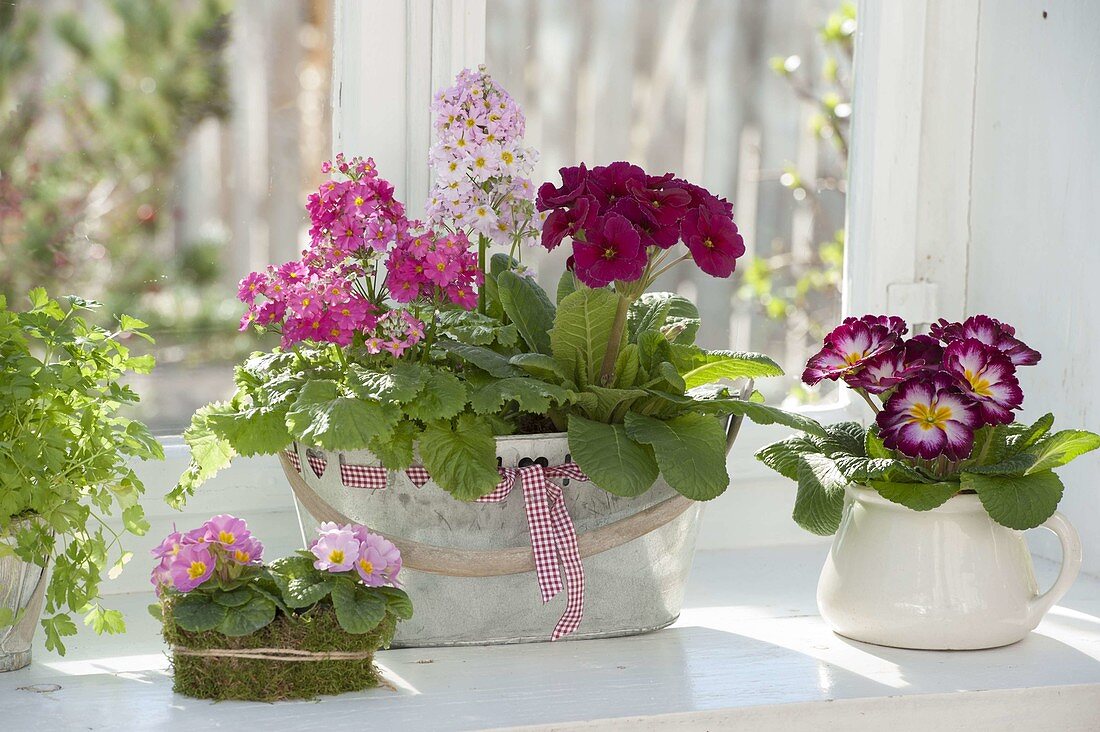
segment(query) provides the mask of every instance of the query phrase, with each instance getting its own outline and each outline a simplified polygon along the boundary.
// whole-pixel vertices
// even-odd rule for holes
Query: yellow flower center
[[[501,159],[507,164],[511,164],[514,160],[514,155],[510,151],[504,150],[501,155]]]
[[[307,297],[302,299],[302,305],[305,306],[309,306],[311,302],[311,299]]]
[[[975,373],[969,370],[965,370],[964,375],[974,392],[979,395],[987,397],[992,396],[991,382],[985,378],[982,372]]]
[[[364,204],[365,200],[362,196],[356,196],[354,200],[355,205],[357,206],[361,206]]]
[[[373,573],[373,564],[369,561],[365,559],[361,559],[359,563],[362,569],[365,574],[369,574]]]
[[[709,249],[714,248],[715,245],[712,239],[708,238],[704,240],[703,245],[707,248]]]
[[[919,403],[912,406],[909,412],[910,416],[907,424],[917,424],[923,431],[935,428],[941,428],[953,417],[950,407],[938,405],[935,406]]]
[[[187,572],[190,579],[197,579],[203,575],[206,571],[207,567],[206,563],[201,561],[193,561],[188,568]]]
[[[853,365],[862,360],[866,356],[866,352],[856,352],[854,351],[847,354],[844,358],[845,363],[848,365]]]
[[[224,530],[219,532],[218,538],[219,542],[227,544],[231,544],[235,542],[235,538],[234,534]]]
[[[248,553],[242,550],[238,549],[234,553],[235,558],[238,562],[245,563],[251,560],[251,558]]]
[[[484,168],[486,164],[486,160],[483,156],[479,156],[479,157],[475,159],[475,167],[480,168]]]
[[[605,259],[610,260],[615,258],[616,254],[614,248],[609,247],[604,249],[603,255]]]
[[[343,550],[336,549],[330,552],[329,558],[329,562],[333,564],[342,564],[344,561],[345,555]]]

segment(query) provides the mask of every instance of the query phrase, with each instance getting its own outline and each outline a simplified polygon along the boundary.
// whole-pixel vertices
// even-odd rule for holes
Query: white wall
[[[1059,427],[1100,430],[1100,234],[1097,227],[1100,193],[1096,180],[1100,167],[1100,2],[1086,0],[1041,1],[983,2],[981,10],[975,107],[967,309],[971,312],[986,312],[1015,324],[1024,339],[1043,353],[1042,363],[1020,374],[1025,390],[1025,419],[1053,410]],[[1085,572],[1100,573],[1100,458],[1092,453],[1060,472],[1068,489],[1061,507],[1085,537]]]
[[[1100,240],[1094,222],[1100,193],[1093,179],[1100,166],[1100,1],[1062,0],[1058,2],[967,0],[866,0],[860,4],[851,182],[848,312],[893,311],[917,322],[983,312],[1016,325],[1020,337],[1045,355],[1040,365],[1020,371],[1025,393],[1024,421],[1053,410],[1059,427],[1100,430],[1100,387],[1094,374],[1100,371],[1100,290],[1095,279],[1100,269]],[[1084,535],[1086,572],[1100,575],[1100,486],[1095,485],[1100,456],[1092,453],[1060,472],[1068,490],[1060,507]],[[1041,553],[1057,557],[1057,543],[1041,539],[1035,545]]]

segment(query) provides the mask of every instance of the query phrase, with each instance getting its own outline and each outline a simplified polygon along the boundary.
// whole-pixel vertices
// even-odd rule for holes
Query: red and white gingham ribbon
[[[588,477],[574,462],[545,467],[538,464],[516,468],[498,468],[502,480],[492,492],[476,500],[481,503],[494,503],[506,500],[518,478],[522,487],[537,576],[543,602],[548,602],[564,588],[560,569],[564,567],[567,589],[567,605],[552,634],[551,640],[556,640],[575,631],[582,620],[585,588],[584,572],[578,549],[575,527],[565,505],[562,488],[550,478],[588,481]],[[387,488],[388,470],[380,466],[349,465],[340,461],[341,479],[345,486],[379,490]],[[404,472],[418,489],[430,480],[430,473],[421,466],[412,466]],[[307,459],[318,478],[325,471],[326,459],[307,454]],[[300,474],[302,461],[292,448],[285,453]]]
[[[564,570],[568,587],[566,608],[554,630],[550,640],[556,640],[575,631],[582,619],[585,587],[584,572],[579,553],[575,528],[564,502],[562,488],[550,478],[570,478],[586,482],[588,478],[574,462],[556,466],[544,467],[538,464],[516,468],[497,468],[503,479],[492,492],[477,499],[477,502],[501,502],[508,496],[518,478],[522,486],[536,569],[543,602],[548,602],[563,589],[559,560]]]

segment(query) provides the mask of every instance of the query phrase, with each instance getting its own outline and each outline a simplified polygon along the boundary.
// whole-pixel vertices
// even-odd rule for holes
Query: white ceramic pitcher
[[[1014,643],[1025,637],[1069,588],[1079,572],[1083,554],[1077,532],[1061,513],[1056,513],[1042,526],[1054,532],[1061,541],[1063,555],[1061,571],[1052,588],[1040,595],[1033,572],[1032,560],[1022,532],[1003,527],[990,518],[975,494],[957,495],[935,510],[918,512],[885,499],[872,489],[848,487],[842,520],[820,578],[817,597],[821,615],[838,634],[860,641],[901,648],[955,650],[990,648]]]

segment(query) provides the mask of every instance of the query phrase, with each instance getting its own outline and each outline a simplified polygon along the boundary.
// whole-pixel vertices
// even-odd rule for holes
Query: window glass
[[[796,384],[802,365],[839,316],[844,216],[844,192],[855,6],[824,0],[632,2],[628,0],[487,0],[487,66],[523,105],[527,116],[527,141],[542,152],[535,180],[554,179],[558,168],[581,160],[593,165],[628,159],[655,174],[672,171],[731,200],[749,251],[730,280],[714,280],[692,266],[670,271],[658,285],[695,299],[704,318],[699,343],[706,347],[764,351],[778,360],[790,376],[761,385],[771,397],[797,403],[827,396],[823,388],[808,394]],[[562,269],[565,248],[544,256],[547,283]]]

